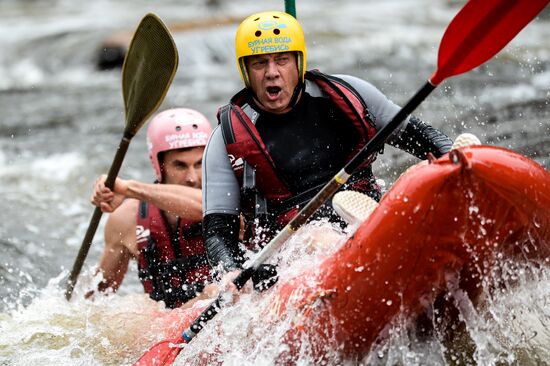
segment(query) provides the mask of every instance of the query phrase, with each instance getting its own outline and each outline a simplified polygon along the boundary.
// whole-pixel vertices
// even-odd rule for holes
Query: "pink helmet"
[[[212,131],[212,127],[206,117],[197,111],[191,109],[181,108],[177,108],[164,111],[156,115],[149,124],[147,132],[147,144],[150,158],[159,183],[163,180],[159,161],[158,154],[165,151],[203,146],[205,146]]]

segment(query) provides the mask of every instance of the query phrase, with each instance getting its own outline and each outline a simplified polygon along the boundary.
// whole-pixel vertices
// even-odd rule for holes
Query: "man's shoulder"
[[[362,87],[369,86],[373,86],[369,82],[359,77],[347,74],[334,74],[333,77],[340,79],[348,83],[353,86],[364,86]]]
[[[308,81],[306,78],[306,86],[311,87],[315,85],[314,80],[318,78],[328,78],[337,81],[342,81],[354,87],[362,88],[375,88],[372,84],[365,80],[353,75],[336,73],[335,74],[329,73],[324,73],[318,70],[312,70],[307,74],[310,76]]]
[[[356,91],[357,91],[362,99],[366,101],[367,105],[370,107],[376,105],[384,105],[387,101],[386,96],[375,86],[369,82],[365,80],[355,76],[344,74],[335,74],[334,76],[344,81]]]
[[[325,74],[321,73],[321,74],[334,80],[335,81],[339,81],[357,91],[362,98],[367,100],[372,98],[374,96],[378,96],[379,90],[369,82],[365,80],[358,77],[347,74]],[[317,84],[312,80],[306,80],[306,89],[307,93],[314,97],[322,96],[323,93]]]

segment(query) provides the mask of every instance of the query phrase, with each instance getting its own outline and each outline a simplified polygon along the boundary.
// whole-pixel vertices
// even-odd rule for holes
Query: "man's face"
[[[276,114],[281,114],[287,112],[292,108],[288,106],[295,88],[298,84],[299,78],[296,56],[295,52],[286,52],[282,53],[276,53],[254,56],[250,56],[246,58],[246,66],[251,87],[260,103],[260,107],[268,112]]]
[[[164,153],[161,165],[163,174],[163,183],[168,184],[177,184],[195,188],[201,188],[202,180],[202,158],[204,150],[204,147],[196,147],[183,150],[172,150]]]

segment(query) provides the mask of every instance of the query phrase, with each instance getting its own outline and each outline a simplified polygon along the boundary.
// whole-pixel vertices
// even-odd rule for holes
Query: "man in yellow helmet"
[[[252,15],[243,21],[237,30],[235,46],[238,66],[245,88],[238,93],[218,112],[219,126],[213,133],[206,148],[203,163],[203,205],[205,246],[210,264],[228,270],[236,269],[243,263],[243,248],[238,245],[239,214],[244,214],[248,222],[269,226],[272,232],[282,227],[396,114],[399,108],[369,82],[347,75],[329,75],[316,71],[306,71],[306,48],[303,30],[295,18],[285,13],[271,11]],[[423,159],[430,153],[438,157],[450,150],[452,142],[448,137],[417,118],[409,116],[386,142]],[[379,201],[381,194],[371,169],[372,159],[363,164],[342,189],[364,192]],[[276,274],[272,267],[267,266],[262,268],[255,278],[256,285]],[[326,207],[319,215],[331,216],[331,207]]]

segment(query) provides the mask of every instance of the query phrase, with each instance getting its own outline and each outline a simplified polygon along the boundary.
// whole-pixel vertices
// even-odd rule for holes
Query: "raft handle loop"
[[[429,164],[430,164],[434,163],[437,159],[433,153],[432,152],[428,152],[427,155],[427,159]]]
[[[462,149],[458,149],[456,150],[451,150],[449,153],[449,157],[452,163],[455,164],[461,164],[463,169],[471,169],[472,165],[471,163],[466,156]]]

